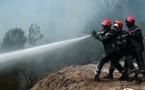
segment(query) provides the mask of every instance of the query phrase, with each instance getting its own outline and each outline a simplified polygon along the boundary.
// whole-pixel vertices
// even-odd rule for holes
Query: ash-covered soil
[[[101,81],[99,82],[94,81],[93,79],[95,71],[96,65],[94,64],[91,64],[87,65],[75,65],[68,67],[65,68],[55,73],[51,73],[47,75],[42,79],[35,84],[31,89],[32,90],[145,90],[145,82],[141,83],[142,84],[137,85],[132,82],[126,81],[119,81],[118,78],[122,75],[119,72],[115,71],[114,76],[116,78],[112,79],[105,79],[103,78],[107,73],[109,65],[110,64],[105,64],[105,66],[103,68],[101,75]]]

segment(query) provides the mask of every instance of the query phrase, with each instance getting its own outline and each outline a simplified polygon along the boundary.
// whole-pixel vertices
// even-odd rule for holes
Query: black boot
[[[100,71],[96,70],[96,72],[94,78],[95,81],[100,81],[99,74],[100,76]]]
[[[95,74],[94,79],[96,81],[100,81],[99,74]]]
[[[145,77],[145,70],[140,70],[140,71]]]
[[[111,62],[111,66],[110,66],[108,75],[107,75],[103,78],[109,79],[113,79],[113,73],[115,69],[115,68]]]
[[[141,70],[141,72],[143,76],[142,78],[141,78],[144,83],[145,81],[145,70]]]
[[[128,74],[126,70],[123,70],[122,72],[122,76],[118,79],[121,80],[128,80]]]
[[[113,74],[109,74],[111,73],[107,74],[104,78],[109,79],[113,79]]]
[[[135,76],[134,81],[133,79],[133,83],[137,84],[141,84],[142,80],[137,77],[139,76]]]

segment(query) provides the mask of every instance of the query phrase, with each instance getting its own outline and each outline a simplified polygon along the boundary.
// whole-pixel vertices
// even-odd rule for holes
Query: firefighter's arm
[[[137,30],[130,31],[128,32],[129,36],[131,36],[137,38],[142,38],[141,35],[142,37],[141,29],[135,29]]]
[[[93,31],[92,33],[91,33],[94,38],[95,36],[95,39],[98,39],[100,35],[100,32]]]
[[[107,39],[111,39],[109,38],[113,35],[112,34],[108,32],[107,34],[106,32],[106,34],[102,36],[102,34],[99,38],[99,40],[104,41],[109,40]]]
[[[96,31],[94,31],[90,34],[92,34],[92,36],[96,37],[96,33],[97,35]]]
[[[93,38],[94,36],[96,40],[97,39],[101,41],[102,41],[103,35],[102,37],[103,32],[99,32],[93,31],[92,34]]]

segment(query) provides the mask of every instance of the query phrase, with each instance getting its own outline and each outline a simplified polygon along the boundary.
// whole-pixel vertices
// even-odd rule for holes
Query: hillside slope
[[[125,81],[119,81],[116,79],[120,77],[120,76],[119,72],[115,71],[114,76],[115,78],[111,80],[112,79],[104,79],[103,77],[105,76],[108,69],[108,64],[106,64],[103,68],[103,72],[101,74],[101,81],[99,82],[97,82],[93,80],[95,68],[97,66],[93,64],[88,64],[90,65],[75,65],[68,67],[67,67],[63,69],[58,72],[54,73],[51,73],[47,75],[42,79],[35,84],[31,90],[145,90],[145,82],[144,82],[139,85],[134,84],[133,82]]]

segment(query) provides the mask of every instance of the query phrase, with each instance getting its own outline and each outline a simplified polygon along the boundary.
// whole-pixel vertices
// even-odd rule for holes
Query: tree
[[[6,51],[17,50],[15,49],[20,49],[24,48],[24,46],[26,42],[27,39],[24,31],[20,28],[13,28],[9,30],[5,33],[5,35],[3,39],[2,45],[5,49]],[[18,90],[19,86],[19,82],[21,81],[19,78],[19,74],[20,72],[19,67],[17,71],[15,68],[12,68],[9,72],[5,74],[1,73],[0,74],[0,78],[1,80],[0,85],[1,83],[3,84],[4,82],[5,86],[5,87],[9,87],[8,89],[6,88],[2,89],[5,90]],[[3,77],[4,76],[6,77]],[[12,85],[9,85],[10,84]],[[13,89],[14,88],[16,89]]]
[[[21,84],[20,88],[21,86],[20,90],[27,90],[31,88],[37,81],[38,80],[38,76],[36,74],[33,62],[29,63],[24,63],[19,65],[21,65],[20,74],[21,72],[21,77],[23,77],[23,81],[22,79],[20,83],[21,83]],[[23,83],[23,84],[22,85],[22,83]]]
[[[39,27],[37,22],[36,24],[31,24],[30,29],[29,27],[28,39],[28,43],[32,45],[35,45],[38,41],[42,40],[43,36],[43,34],[41,34],[40,29],[40,25]]]
[[[14,28],[16,29],[11,28],[13,29],[8,30],[8,32],[6,32],[3,40],[3,45],[2,43],[3,47],[4,47],[10,50],[12,50],[24,48],[24,47],[26,40],[25,32],[20,28]]]

